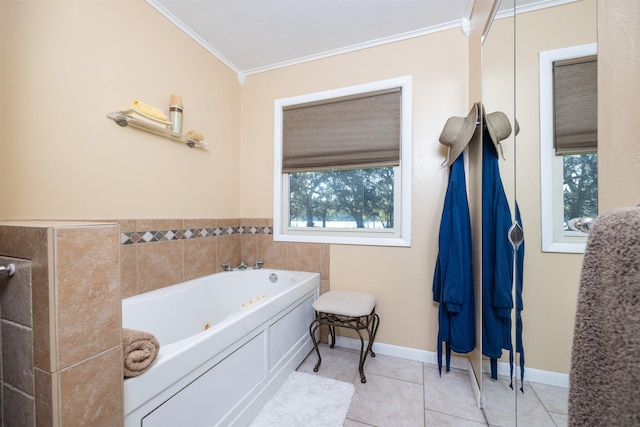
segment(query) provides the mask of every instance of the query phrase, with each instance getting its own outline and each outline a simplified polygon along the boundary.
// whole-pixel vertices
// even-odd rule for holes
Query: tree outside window
[[[568,230],[567,222],[573,218],[588,217],[596,217],[598,213],[598,194],[597,153],[588,153],[590,154],[568,155],[563,156],[563,171],[564,181],[563,185],[564,203],[564,212],[565,230]]]
[[[394,228],[394,170],[391,166],[381,168],[370,168],[293,173],[289,174],[289,188],[290,192],[289,209],[289,227],[349,228],[368,228],[373,229]]]

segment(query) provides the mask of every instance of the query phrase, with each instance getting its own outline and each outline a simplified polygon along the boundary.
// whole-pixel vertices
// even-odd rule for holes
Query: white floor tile
[[[317,375],[342,381],[351,382],[358,376],[359,381],[359,354],[349,349],[343,349],[336,347],[332,349],[327,345],[321,344],[319,348],[321,356],[321,365],[317,373],[314,373],[313,369],[318,360],[316,352],[312,351],[298,369],[298,371]]]
[[[481,422],[485,422],[485,418],[481,408],[477,407],[475,395],[471,386],[468,372],[456,369],[451,369],[449,373],[443,371],[442,376],[440,376],[437,368],[430,365],[425,365],[424,374],[425,405],[426,409],[432,410],[470,420]]]
[[[439,377],[437,367],[420,362],[377,354],[375,358],[368,357],[365,366],[366,383],[362,384],[358,373],[359,351],[337,347],[332,349],[323,343],[320,347],[322,362],[318,373],[312,372],[318,357],[313,351],[300,366],[299,371],[353,383],[357,387],[343,427],[449,427],[478,427],[482,426],[503,427],[516,426],[525,427],[567,426],[568,389],[535,383],[525,383],[525,394],[509,389],[509,378],[501,378],[497,381],[492,381],[487,374],[483,379],[484,410],[477,408],[475,395],[466,370],[453,369]]]
[[[527,385],[533,390],[544,406],[547,411],[562,414],[568,414],[568,389],[566,388],[554,386],[531,382]]]
[[[378,354],[374,357],[369,356],[366,361],[364,369],[367,376],[370,373],[389,377],[411,382],[419,384],[423,384],[423,363],[421,362]]]
[[[489,425],[485,422],[480,422],[469,420],[451,415],[438,412],[434,411],[427,410],[425,417],[425,426],[430,427],[481,427]]]
[[[372,425],[370,424],[366,424],[351,420],[347,418],[344,423],[343,426],[344,427],[372,427]]]
[[[387,377],[369,374],[366,383],[362,383],[358,380],[354,382],[356,388],[347,417],[349,419],[378,427],[415,427],[424,425],[424,399],[422,393],[422,385]]]
[[[568,414],[562,414],[550,412],[549,414],[556,425],[558,427],[568,427]]]

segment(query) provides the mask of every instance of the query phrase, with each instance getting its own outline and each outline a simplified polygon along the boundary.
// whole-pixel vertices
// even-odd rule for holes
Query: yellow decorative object
[[[204,135],[194,130],[190,130],[185,134],[189,137],[195,139],[199,141],[203,141],[204,139]]]
[[[264,295],[260,295],[246,302],[241,305],[241,308],[246,308],[259,301],[262,299],[266,298],[266,296]]]
[[[165,121],[167,120],[167,116],[161,110],[156,107],[146,104],[135,99],[132,103],[132,107],[142,113],[160,120]]]

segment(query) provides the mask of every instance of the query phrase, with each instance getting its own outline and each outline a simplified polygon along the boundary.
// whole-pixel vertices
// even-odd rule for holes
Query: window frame
[[[411,176],[412,94],[412,76],[401,77],[280,99],[274,100],[274,202],[273,241],[365,245],[411,247]],[[400,150],[400,166],[394,167],[394,230],[386,230],[356,229],[352,230],[340,229],[291,229],[287,226],[288,218],[288,174],[282,172],[282,147],[283,109],[288,106],[383,90],[401,87],[401,127]]]
[[[563,173],[563,156],[556,156],[553,143],[554,135],[554,105],[553,82],[553,65],[555,61],[597,55],[597,42],[569,47],[539,52],[540,135],[540,172],[541,248],[542,252],[577,253],[584,253],[586,247],[587,235],[576,231],[565,231],[563,227],[564,214]]]

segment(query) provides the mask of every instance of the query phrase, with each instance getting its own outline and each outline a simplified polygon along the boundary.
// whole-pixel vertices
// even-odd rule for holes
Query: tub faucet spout
[[[249,265],[245,263],[243,259],[240,264],[237,267],[237,269],[241,270],[245,270],[248,266]]]

